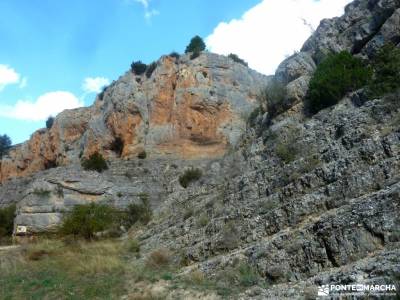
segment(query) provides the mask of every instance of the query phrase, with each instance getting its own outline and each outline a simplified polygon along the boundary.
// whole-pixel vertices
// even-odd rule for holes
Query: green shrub
[[[179,177],[179,182],[182,187],[187,188],[191,182],[193,182],[199,180],[202,176],[202,172],[200,169],[190,168],[192,169],[187,169],[184,173],[184,174]]]
[[[197,221],[198,228],[199,227],[205,227],[210,222],[210,218],[208,217],[207,213],[202,213]]]
[[[395,92],[400,86],[399,82],[400,74],[400,49],[390,43],[385,45],[379,50],[375,56],[372,61],[372,66],[374,70],[374,75],[371,83],[367,90],[368,90],[368,95],[370,98],[377,97],[381,96],[385,94]]]
[[[360,59],[352,56],[349,52],[345,51],[336,54],[329,54],[326,59],[319,64],[310,82],[307,98],[307,104],[308,110],[312,113],[316,113],[322,109],[335,105],[341,99],[349,92],[357,89],[367,84],[372,76],[372,72],[370,68],[365,66],[364,62]]]
[[[0,159],[3,155],[7,154],[8,151],[11,146],[12,143],[10,138],[8,137],[10,136],[3,134],[5,135],[0,135]]]
[[[127,250],[131,253],[133,253],[137,255],[140,253],[140,245],[138,241],[139,240],[134,239],[127,241]]]
[[[47,129],[51,129],[54,123],[55,119],[55,118],[51,116],[50,115],[46,121],[46,127]]]
[[[101,204],[91,203],[89,204],[79,205],[75,205],[71,212],[69,212],[65,215],[59,232],[65,235],[72,235],[82,237],[86,239],[92,239],[95,237],[95,233],[109,230],[116,227],[119,213],[115,209],[110,206]]]
[[[278,143],[276,146],[275,150],[278,157],[285,163],[289,163],[295,160],[296,156],[297,149],[296,148],[292,142],[288,142],[284,143]]]
[[[227,56],[234,61],[243,65],[247,67],[248,67],[248,63],[239,57],[238,55],[234,54],[233,55],[232,53]]]
[[[222,236],[221,245],[224,249],[229,250],[235,249],[239,244],[240,240],[239,235],[239,231],[234,222],[232,221],[227,222],[222,229]]]
[[[154,62],[152,63],[147,67],[146,72],[146,77],[149,78],[150,78],[152,74],[155,70],[157,68],[157,64],[158,63]]]
[[[255,108],[250,114],[247,121],[248,123],[251,127],[255,126],[255,122],[258,116],[265,112],[263,111],[261,106],[259,106]]]
[[[183,219],[186,220],[193,216],[194,214],[194,209],[191,207],[187,207],[184,212],[183,215]]]
[[[147,158],[147,154],[145,150],[141,151],[138,155],[138,158],[141,159],[146,159]]]
[[[171,57],[175,58],[177,61],[180,57],[180,54],[174,51],[175,52],[172,52],[168,55]]]
[[[108,86],[104,86],[98,96],[99,100],[100,100],[102,101],[104,97],[104,95],[108,88]]]
[[[93,154],[87,159],[82,159],[81,162],[82,167],[86,170],[91,170],[96,171],[101,173],[103,171],[108,169],[107,163],[106,162],[102,155],[97,152]]]
[[[262,103],[266,103],[269,120],[273,118],[279,114],[285,111],[288,107],[285,106],[284,102],[286,98],[287,94],[287,90],[285,85],[274,78],[265,88],[261,93],[260,100]]]
[[[14,222],[15,213],[16,209],[16,205],[15,204],[2,208],[0,208],[0,238],[4,237],[11,236],[13,232]]]
[[[301,149],[298,144],[297,141],[301,133],[299,128],[290,126],[284,131],[280,135],[277,139],[275,146],[275,152],[280,159],[285,163],[289,163],[295,160],[300,153]]]
[[[319,157],[315,155],[310,155],[306,157],[305,158],[300,167],[300,172],[303,174],[309,173],[321,165],[322,163]]]
[[[244,287],[250,287],[258,284],[259,280],[260,280],[260,276],[254,267],[253,267],[248,264],[243,264],[245,263],[241,264],[237,267],[237,268],[239,275],[239,284]]]
[[[146,71],[147,65],[143,63],[139,60],[140,61],[134,61],[131,65],[131,70],[134,74],[138,75],[142,75]]]
[[[250,287],[262,283],[262,278],[255,267],[245,262],[240,262],[236,260],[233,260],[233,265],[226,266],[221,270],[216,273],[215,278],[216,285],[215,287],[219,295],[224,296],[230,299],[229,295],[239,294],[240,292],[244,291]]]
[[[143,193],[139,195],[141,202],[140,204],[132,203],[129,205],[125,212],[124,218],[123,222],[125,226],[130,227],[139,222],[145,225],[151,220],[152,216],[152,212],[149,200],[149,198],[148,194]]]

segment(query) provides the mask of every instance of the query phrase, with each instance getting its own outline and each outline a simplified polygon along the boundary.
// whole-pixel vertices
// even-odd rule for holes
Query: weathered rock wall
[[[171,157],[185,159],[220,157],[237,144],[245,130],[247,117],[257,105],[257,95],[270,79],[226,57],[204,52],[200,57],[191,61],[188,54],[177,58],[163,56],[157,63],[157,67],[149,78],[145,75],[138,76],[128,72],[110,85],[105,92],[98,96],[92,107],[65,111],[57,116],[53,126],[50,130],[43,129],[34,133],[29,141],[11,150],[8,156],[4,157],[0,164],[0,183],[12,177],[26,176],[56,166],[63,166],[79,162],[81,157],[87,157],[96,152],[101,152],[108,158],[114,158],[118,156],[112,149],[112,143],[118,138],[123,142],[122,158],[133,158],[143,151],[153,157]]]
[[[400,275],[400,230],[400,133],[398,125],[400,108],[393,109],[393,101],[387,98],[372,101],[361,107],[354,106],[349,97],[334,108],[323,111],[305,123],[289,122],[284,126],[273,126],[267,135],[243,149],[243,158],[219,163],[223,170],[215,180],[214,186],[195,185],[186,190],[171,193],[164,204],[167,217],[156,220],[148,230],[138,237],[143,242],[142,247],[147,250],[163,247],[174,249],[191,262],[189,269],[199,269],[211,276],[241,260],[251,265],[273,286],[279,285],[271,291],[263,291],[261,297],[284,297],[284,290],[288,289],[288,296],[305,297],[306,287],[347,282],[359,283],[393,282]],[[296,152],[293,161],[285,162],[276,152],[276,145],[285,140],[285,136],[293,129],[296,133]],[[239,173],[234,167],[243,164]],[[387,270],[383,274],[377,270]]]

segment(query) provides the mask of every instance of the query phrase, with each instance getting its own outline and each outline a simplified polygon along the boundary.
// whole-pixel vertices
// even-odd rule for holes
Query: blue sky
[[[286,10],[291,0],[167,0],[1,0],[0,5],[0,39],[2,43],[0,50],[0,134],[8,134],[15,144],[24,141],[37,129],[43,127],[46,115],[67,108],[91,104],[101,85],[116,79],[124,72],[128,70],[131,62],[139,59],[147,63],[173,51],[183,52],[191,37],[197,34],[205,38],[210,50],[223,54],[232,49],[251,63],[250,66],[256,69],[262,63],[254,59],[260,56],[248,50],[256,48],[255,41],[246,41],[248,47],[244,50],[241,37],[260,35],[264,29],[267,41],[269,26],[256,18],[267,11],[273,12],[273,3],[279,3],[280,9],[285,8],[280,4],[286,1]],[[274,68],[280,56],[271,63],[264,61],[268,66],[258,71],[267,73]],[[299,47],[298,43],[285,48],[290,52]],[[321,17],[317,13],[314,22],[316,26]],[[314,3],[314,0],[297,0],[301,2],[307,1]],[[301,38],[303,42],[309,33],[305,32],[305,36]],[[336,0],[344,2],[348,0]],[[227,45],[230,49],[224,49]]]

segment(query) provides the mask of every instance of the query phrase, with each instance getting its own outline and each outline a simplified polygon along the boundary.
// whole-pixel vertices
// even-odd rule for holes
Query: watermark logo
[[[348,285],[323,285],[318,287],[318,296],[322,297],[331,296],[359,296],[366,295],[387,296],[394,296],[397,292],[397,288],[395,284],[383,284],[379,285],[369,284],[352,284]]]
[[[318,296],[329,296],[330,290],[330,289],[329,285],[322,285],[324,286],[319,286],[318,289]]]

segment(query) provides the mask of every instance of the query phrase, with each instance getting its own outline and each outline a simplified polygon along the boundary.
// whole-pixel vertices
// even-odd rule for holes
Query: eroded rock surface
[[[257,94],[269,82],[268,78],[226,57],[204,52],[200,57],[190,61],[189,55],[182,56],[178,59],[164,55],[157,63],[157,67],[149,78],[145,75],[137,76],[129,71],[114,82],[99,96],[91,107],[65,111],[56,118],[53,127],[49,130],[44,129],[36,132],[29,141],[12,149],[8,156],[4,157],[0,165],[0,183],[10,178],[29,175],[35,172],[57,166],[63,166],[80,161],[81,157],[87,157],[95,152],[99,152],[110,158],[117,157],[112,145],[117,138],[123,143],[121,158],[134,158],[144,150],[151,157],[172,157],[186,159],[220,157],[237,144],[245,131],[247,117],[257,106]]]

